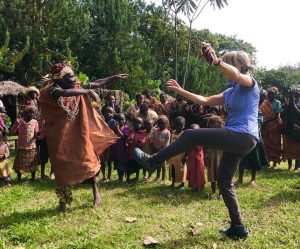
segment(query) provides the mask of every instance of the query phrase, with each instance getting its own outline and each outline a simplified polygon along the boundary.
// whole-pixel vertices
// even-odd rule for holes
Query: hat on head
[[[25,95],[28,95],[29,92],[36,92],[38,95],[40,93],[38,89],[34,86],[30,86],[26,88],[25,91]]]
[[[51,68],[51,72],[52,78],[54,80],[59,80],[63,79],[63,75],[64,76],[67,74],[74,73],[72,66],[69,61],[66,61],[62,63],[58,63],[54,64]]]

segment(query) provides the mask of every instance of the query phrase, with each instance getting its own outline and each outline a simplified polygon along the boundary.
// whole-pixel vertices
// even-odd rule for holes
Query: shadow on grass
[[[300,188],[298,188],[300,185],[300,184],[299,184],[295,186],[295,189],[293,185],[289,190],[283,190],[280,192],[272,196],[267,200],[266,204],[269,205],[277,205],[283,202],[299,202],[300,198]]]
[[[0,228],[5,228],[9,226],[13,226],[15,224],[26,223],[32,221],[37,221],[46,217],[50,217],[57,216],[58,214],[57,208],[47,208],[49,209],[32,210],[28,210],[24,212],[14,212],[8,215],[0,217]]]
[[[72,205],[67,211],[65,215],[61,215],[58,211],[58,206],[53,207],[44,209],[34,210],[28,210],[21,212],[14,212],[7,215],[2,216],[0,219],[0,229],[6,228],[11,226],[18,225],[30,222],[38,222],[43,219],[45,218],[60,217],[68,217],[68,215],[72,215],[72,212],[76,210],[84,210],[94,208],[92,202],[88,203],[85,203],[81,205]]]
[[[213,248],[213,244],[220,243],[220,242],[226,240],[221,235],[217,236],[218,232],[219,231],[214,231],[213,233],[207,234],[202,234],[194,236],[192,236],[187,233],[187,235],[183,238],[179,239],[169,240],[163,243],[158,244],[155,248]],[[211,244],[204,243],[211,240]]]
[[[124,191],[115,193],[116,197],[128,197],[132,198],[136,200],[140,200],[142,199],[148,201],[152,204],[157,203],[169,203],[173,205],[179,205],[183,203],[189,203],[194,201],[205,200],[209,201],[208,198],[208,192],[205,190],[202,192],[190,190],[191,189],[180,190],[177,188],[173,188],[163,185],[158,184],[160,183],[151,183],[145,184],[141,183],[137,185],[131,184],[119,186],[118,187],[117,183],[113,184],[105,185],[99,189],[104,189],[107,190],[118,188],[120,188]]]
[[[290,172],[286,169],[280,168],[263,168],[262,170],[258,172],[258,178],[261,179],[280,179],[285,180],[294,179],[296,175],[294,172]]]

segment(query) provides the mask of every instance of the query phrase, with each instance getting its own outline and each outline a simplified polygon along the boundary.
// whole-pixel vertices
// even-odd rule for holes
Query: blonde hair
[[[222,61],[235,67],[241,66],[241,68],[240,72],[244,74],[248,73],[248,72],[252,73],[254,70],[254,66],[252,65],[249,57],[248,54],[243,51],[229,51],[231,52],[226,52],[222,57]]]

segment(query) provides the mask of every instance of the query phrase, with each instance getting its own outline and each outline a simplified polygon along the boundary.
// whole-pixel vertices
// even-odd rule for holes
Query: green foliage
[[[250,44],[232,37],[212,33],[208,30],[192,30],[189,34],[189,27],[177,18],[175,23],[173,14],[164,6],[156,6],[141,0],[54,0],[50,1],[38,0],[12,0],[8,1],[0,1],[0,44],[4,44],[0,49],[0,79],[12,79],[25,85],[40,81],[41,77],[49,72],[51,64],[63,60],[69,60],[77,72],[84,72],[92,80],[123,72],[131,75],[127,79],[114,82],[104,87],[124,90],[131,97],[146,88],[151,81],[160,82],[160,89],[166,91],[165,84],[169,78],[177,78],[181,84],[186,77],[186,89],[205,94],[214,94],[224,88],[223,78],[219,71],[207,65],[200,57],[201,42],[205,41],[211,43],[220,55],[227,50],[243,50],[249,53],[251,58],[255,64],[255,48]],[[181,1],[167,1],[174,11],[174,3],[179,11],[195,11],[195,6],[199,1],[179,0]],[[300,80],[299,70],[279,69],[290,74],[285,82],[294,82]],[[227,1],[221,0],[207,2],[215,8],[224,7]],[[174,47],[174,24],[176,24],[176,37],[177,45]],[[259,78],[265,81],[272,76],[265,76],[261,73]],[[158,89],[150,84],[152,90]],[[178,68],[175,71],[175,61]],[[185,68],[187,64],[187,71],[185,76]],[[274,72],[276,77],[281,75]],[[83,82],[88,81],[84,76]],[[187,54],[188,47],[190,52]]]
[[[29,36],[26,36],[26,42],[25,46],[20,52],[14,51],[10,51],[9,47],[10,39],[10,34],[7,30],[6,32],[5,41],[3,46],[0,49],[0,72],[2,71],[6,73],[13,73],[15,70],[15,65],[19,63],[28,52],[30,47],[30,40]]]
[[[83,83],[84,84],[88,83],[89,81],[89,77],[85,74],[81,72],[80,72],[78,76],[79,81]]]

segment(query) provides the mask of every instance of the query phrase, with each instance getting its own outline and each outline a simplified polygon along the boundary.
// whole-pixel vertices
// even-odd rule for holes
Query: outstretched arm
[[[210,54],[211,55],[213,59],[212,63],[215,65],[219,66],[222,72],[223,72],[226,79],[234,81],[243,86],[249,87],[253,87],[254,83],[253,79],[250,75],[241,73],[239,69],[231,65],[224,62],[219,58],[217,56],[214,50],[209,43],[202,43],[205,48],[205,52]]]
[[[116,74],[118,75],[114,75],[106,78],[100,79],[99,79],[88,84],[91,89],[93,89],[101,87],[101,86],[114,80],[126,78],[128,77],[128,74]]]
[[[223,105],[224,103],[224,98],[223,93],[206,97],[192,93],[181,88],[179,84],[176,82],[177,81],[172,79],[168,81],[167,84],[168,89],[169,89],[181,95],[190,100],[196,104],[207,106],[212,105],[212,106],[217,105]]]

